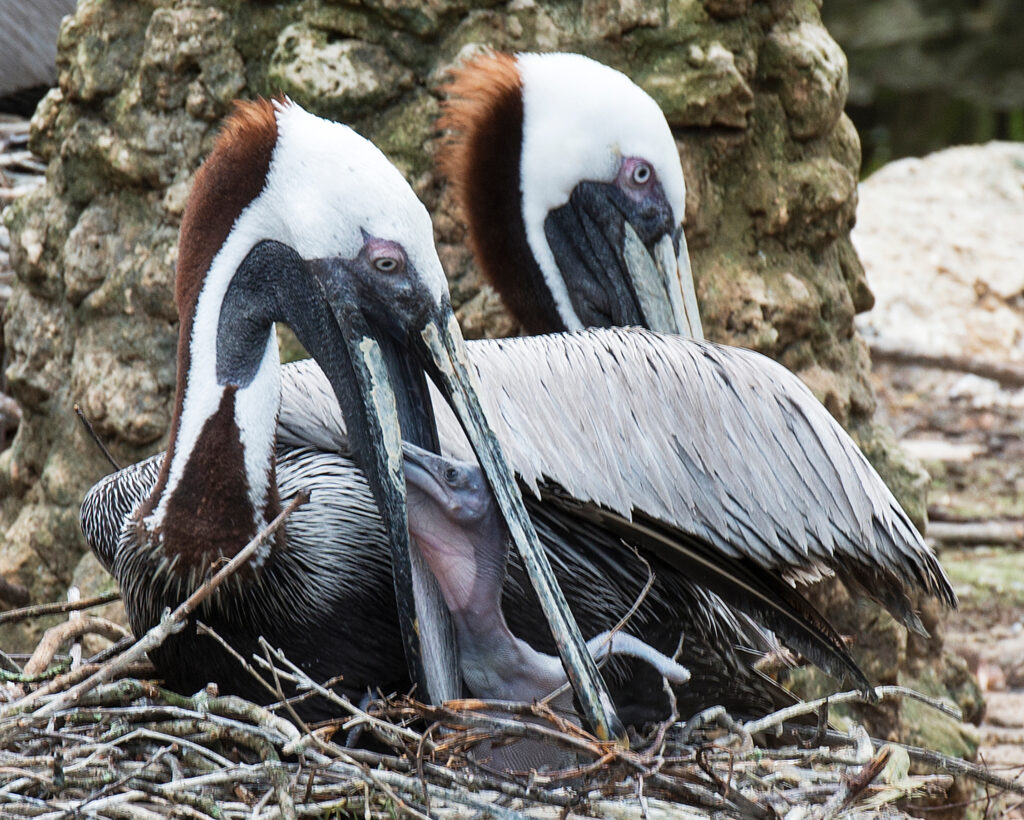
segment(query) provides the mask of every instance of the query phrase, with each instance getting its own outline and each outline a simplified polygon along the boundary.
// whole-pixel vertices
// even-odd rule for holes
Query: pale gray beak
[[[488,480],[513,542],[521,555],[553,634],[567,676],[579,700],[583,714],[599,738],[605,740],[624,737],[624,729],[615,712],[614,706],[559,587],[524,504],[514,475],[484,413],[478,394],[475,372],[469,361],[461,332],[451,308],[445,305],[436,318],[425,325],[420,335],[432,368],[427,367],[458,417]]]
[[[700,340],[704,338],[685,237],[679,229],[679,250],[677,254],[671,235],[664,235],[654,247],[652,256],[628,220],[624,224],[623,259],[633,283],[640,308],[650,329],[660,332],[677,334]]]

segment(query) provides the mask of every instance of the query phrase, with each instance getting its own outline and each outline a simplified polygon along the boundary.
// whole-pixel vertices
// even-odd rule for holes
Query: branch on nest
[[[99,684],[104,683],[119,675],[124,668],[142,659],[146,653],[160,646],[167,637],[183,628],[188,617],[226,580],[251,557],[262,544],[281,526],[292,511],[307,500],[306,494],[300,493],[280,514],[212,577],[206,581],[191,595],[172,612],[165,614],[160,623],[153,627],[128,650],[109,663],[103,665],[96,673],[40,708],[39,713],[47,716],[76,705],[83,695]]]
[[[95,634],[116,641],[128,636],[128,631],[119,625],[105,619],[96,617],[83,617],[73,620],[69,620],[48,629],[29,660],[24,667],[23,672],[26,678],[38,677],[49,667],[54,656],[63,644],[89,634]]]
[[[849,702],[862,702],[866,700],[865,695],[858,690],[854,690],[811,701],[803,702],[787,707],[758,720],[748,721],[743,728],[751,735],[767,731],[779,727],[784,723],[798,717],[816,713],[822,705],[836,705]],[[873,691],[874,696],[879,700],[895,697],[907,697],[921,702],[957,721],[962,721],[962,714],[958,708],[946,702],[926,696],[914,690],[900,686],[877,686]]]
[[[0,612],[0,624],[53,614],[59,614],[83,610],[107,604],[120,599],[120,592],[114,591],[90,598],[64,602],[43,604]],[[0,597],[5,597],[1,588]],[[25,590],[26,600],[29,592]]]

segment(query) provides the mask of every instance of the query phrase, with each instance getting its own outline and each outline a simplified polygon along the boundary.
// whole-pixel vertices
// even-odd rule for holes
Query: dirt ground
[[[929,514],[934,521],[974,522],[996,518],[1005,521],[1021,517],[1021,476],[1024,471],[1024,419],[1019,409],[974,402],[957,388],[965,376],[923,368],[876,365],[873,377],[880,401],[879,413],[896,431],[906,448],[920,457],[932,476],[929,495]],[[960,599],[960,607],[947,621],[947,646],[967,659],[985,691],[987,710],[980,728],[979,758],[1008,777],[1024,780],[1024,551],[1019,544],[959,546],[932,541]],[[1024,809],[1019,798],[993,798],[987,817],[1024,818]],[[985,817],[985,802],[977,803],[969,816]]]
[[[873,377],[879,400],[879,417],[893,428],[904,447],[922,461],[930,474],[929,513],[935,545],[960,599],[960,608],[947,622],[947,646],[965,656],[986,692],[987,710],[980,731],[980,758],[1009,777],[1024,780],[1024,389],[959,370],[880,363],[876,358]],[[862,184],[855,241],[877,301],[875,310],[859,319],[858,327],[875,347],[913,349],[940,356],[972,356],[985,362],[1019,367],[1024,361],[1024,191],[1024,146],[994,143],[983,147],[959,148],[887,166]],[[1022,799],[991,795],[970,806],[970,816],[1024,818]]]

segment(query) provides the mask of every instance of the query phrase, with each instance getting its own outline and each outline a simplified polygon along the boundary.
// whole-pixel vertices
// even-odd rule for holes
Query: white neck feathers
[[[228,385],[219,382],[217,376],[217,339],[221,308],[229,285],[238,268],[253,246],[267,236],[279,233],[273,224],[273,211],[264,206],[262,194],[241,213],[226,241],[214,258],[196,303],[189,346],[189,370],[165,489],[148,525],[153,530],[162,521],[169,499],[179,485],[186,465],[197,445],[203,428],[218,410]],[[269,490],[269,471],[272,462],[281,391],[280,363],[276,333],[269,332],[259,368],[251,383],[238,389],[235,395],[234,416],[243,449],[250,501],[256,514],[261,514],[267,502]]]

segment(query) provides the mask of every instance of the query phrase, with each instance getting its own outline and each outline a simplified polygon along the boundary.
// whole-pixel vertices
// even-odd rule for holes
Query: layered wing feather
[[[797,377],[777,363],[755,352],[641,330],[617,328],[469,343],[486,413],[516,473],[539,499],[543,485],[554,484],[575,502],[593,505],[608,522],[669,549],[680,533],[710,562],[737,562],[797,581],[833,572],[878,600],[911,628],[922,629],[905,593],[919,590],[955,606],[956,596],[937,560],[886,486],[845,431]],[[302,384],[297,394],[316,398],[324,437],[344,446],[344,425],[325,379],[312,362],[285,367],[285,381]],[[465,460],[474,457],[457,421],[443,400],[435,396],[434,405],[444,452]],[[285,402],[282,407],[282,427],[302,415]]]
[[[922,628],[904,593],[918,589],[955,606],[956,598],[941,566],[886,486],[848,435],[798,378],[776,362],[752,351],[630,329],[608,330],[479,342],[471,347],[480,382],[482,402],[516,472],[537,493],[545,483],[555,483],[574,499],[600,507],[625,530],[647,526],[671,541],[676,530],[696,537],[710,560],[733,560],[791,577],[834,571],[881,601],[912,628]],[[470,453],[453,415],[439,402],[437,412],[443,443],[463,458]]]
[[[90,488],[82,502],[80,520],[83,532],[93,552],[107,571],[112,573],[122,528],[128,518],[151,493],[156,483],[164,455],[159,454],[106,475]]]
[[[224,601],[235,620],[226,633],[239,636],[239,624],[262,625],[260,632],[289,623],[291,613],[267,611],[270,602],[283,598],[293,610],[321,613],[329,619],[354,606],[376,622],[375,629],[355,630],[339,641],[357,650],[355,657],[389,657],[398,647],[388,547],[372,494],[361,471],[346,457],[307,447],[279,447],[276,472],[282,498],[288,500],[301,490],[310,494],[310,502],[297,509],[287,521],[288,547],[269,564],[254,589],[240,588],[238,600]],[[787,692],[751,669],[758,657],[777,648],[774,640],[745,616],[731,610],[716,597],[656,563],[654,585],[638,606],[629,627],[669,653],[684,636],[681,662],[693,672],[690,684],[678,690],[679,707],[694,712],[718,702],[758,715],[791,701]],[[567,530],[558,521],[538,523],[560,583],[569,593],[572,610],[588,636],[612,628],[635,603],[648,577],[648,567],[640,557],[623,553],[618,539],[585,523]],[[83,532],[99,559],[116,575],[122,575],[131,548],[119,539],[125,523],[154,488],[164,456],[160,454],[102,478],[88,493],[82,507]],[[514,631],[543,652],[555,653],[550,634],[517,555],[512,555],[505,590],[505,608]],[[620,665],[612,683],[634,721],[653,720],[663,716],[661,678],[650,674],[644,664]],[[279,427],[281,439],[344,443],[344,433],[301,424],[301,403],[320,399],[317,375],[289,387],[287,404],[293,425]],[[134,590],[148,601],[134,608],[145,613],[140,622],[154,619],[167,602],[153,591],[162,588],[157,567],[149,567],[146,590]],[[221,670],[203,669],[202,673],[244,685],[229,663]],[[393,680],[400,665],[385,663],[378,672],[381,683]],[[326,634],[346,632],[345,618],[325,626]],[[371,673],[348,662],[341,667],[363,680]],[[278,636],[282,646],[294,646],[295,636],[285,630]],[[264,585],[288,586],[288,595],[272,594]],[[185,687],[199,685],[185,675],[175,682]],[[330,417],[307,405],[310,419]],[[648,697],[638,698],[637,686],[649,690]],[[333,403],[332,392],[321,397]]]

